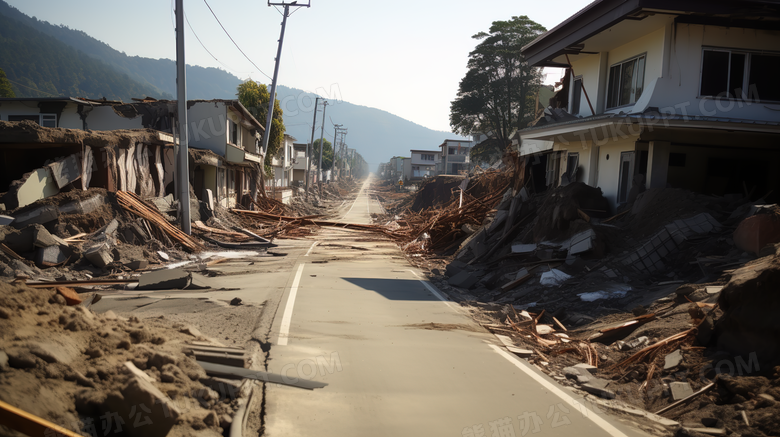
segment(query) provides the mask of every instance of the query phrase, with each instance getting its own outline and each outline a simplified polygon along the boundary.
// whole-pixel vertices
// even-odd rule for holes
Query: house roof
[[[173,137],[169,134],[151,129],[118,130],[106,131],[86,131],[78,129],[53,128],[43,127],[32,121],[12,122],[0,121],[0,144],[29,144],[33,143],[58,145],[67,144],[82,144],[92,147],[100,148],[115,145],[119,145],[124,148],[139,142],[143,143],[160,145],[169,144],[173,141]]]
[[[412,152],[416,152],[433,153],[441,153],[441,151],[439,150],[425,150],[413,149],[409,151]]]
[[[709,117],[705,116],[672,114],[660,113],[656,108],[651,108],[642,113],[630,114],[621,113],[615,114],[610,113],[570,120],[550,123],[540,126],[531,127],[518,131],[512,139],[525,138],[530,139],[581,131],[602,125],[627,122],[635,123],[652,128],[666,127],[677,128],[699,128],[718,129],[734,131],[747,131],[780,134],[780,121],[767,121],[721,117]]]
[[[773,30],[777,28],[780,17],[780,1],[775,0],[596,0],[548,31],[541,35],[521,49],[523,55],[531,65],[538,66],[568,67],[554,58],[567,54],[574,55],[588,49],[582,43],[589,38],[623,21],[637,22],[656,15],[675,15],[675,22]]]

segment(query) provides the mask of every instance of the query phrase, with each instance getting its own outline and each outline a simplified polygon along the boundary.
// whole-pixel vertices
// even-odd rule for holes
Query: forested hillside
[[[67,45],[103,62],[121,74],[125,74],[131,79],[151,90],[149,94],[176,96],[176,80],[175,62],[169,59],[154,59],[136,56],[129,56],[94,38],[82,31],[52,24],[26,15],[0,0],[0,16],[8,17],[50,36]],[[237,77],[221,69],[187,65],[188,99],[235,98],[237,85],[242,81]]]
[[[172,97],[160,93],[152,87],[139,84],[100,61],[55,39],[4,15],[0,15],[0,65],[13,87],[16,97],[52,96],[74,96],[128,101],[133,97],[145,96],[160,97]]]

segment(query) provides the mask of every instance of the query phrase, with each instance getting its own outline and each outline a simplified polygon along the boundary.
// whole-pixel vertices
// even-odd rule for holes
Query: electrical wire
[[[8,81],[17,85],[17,86],[21,86],[41,93],[46,94],[53,97],[60,97],[60,96],[46,92],[43,91],[36,88],[25,85],[22,84],[17,82],[10,79],[7,79]]]
[[[244,52],[238,45],[226,29],[222,24],[213,10],[206,0],[203,1],[207,6],[218,23],[225,33],[233,43],[236,47],[249,62],[258,69],[258,71],[268,78],[273,79],[269,76],[258,67]]]
[[[202,42],[198,36],[194,29],[191,25],[185,12],[184,16],[188,26],[192,32],[196,39],[207,53],[215,60],[228,70],[237,73],[235,69],[229,67],[222,62],[217,59],[206,47]]]

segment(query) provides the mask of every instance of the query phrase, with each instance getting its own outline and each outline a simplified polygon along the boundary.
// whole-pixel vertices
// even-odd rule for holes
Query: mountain
[[[15,8],[0,0],[0,16],[5,16],[55,39],[95,59],[99,60],[149,90],[149,95],[153,97],[161,96],[169,98],[176,95],[176,69],[174,60],[164,59],[154,59],[128,55],[119,51],[79,30],[71,29],[66,26],[59,26],[27,16]],[[188,99],[235,98],[236,88],[242,81],[237,77],[223,70],[215,68],[187,65]],[[137,94],[131,97],[145,97]]]
[[[325,115],[325,138],[332,143],[334,132],[334,124],[342,124],[348,131],[345,141],[348,147],[356,149],[370,165],[373,171],[379,163],[389,161],[392,156],[410,156],[410,149],[435,150],[446,139],[458,139],[463,138],[455,134],[430,129],[380,109],[353,104],[325,95],[329,103]],[[283,110],[286,133],[296,138],[296,142],[309,143],[311,138],[314,99],[318,95],[297,89],[278,85],[277,90],[277,98],[280,102]],[[317,115],[315,139],[320,139],[322,121],[322,110]]]
[[[81,31],[51,24],[26,15],[0,0],[0,64],[10,80],[30,88],[14,85],[17,97],[31,97],[49,94],[115,99],[127,101],[134,97],[175,98],[175,62],[168,59],[155,59],[126,55]],[[360,153],[374,170],[379,162],[386,162],[393,156],[410,156],[410,149],[433,150],[447,138],[461,138],[451,133],[432,130],[382,110],[353,104],[341,100],[337,89],[323,92],[330,104],[326,109],[325,138],[333,142],[333,122],[348,129],[346,144]],[[236,99],[236,88],[243,80],[223,70],[187,65],[188,99]],[[278,85],[277,98],[282,105],[287,133],[304,144],[311,140],[312,107],[316,95],[297,89]],[[315,139],[320,137],[321,111],[317,118]],[[45,93],[35,92],[36,87]]]
[[[16,97],[49,96],[81,96],[85,97],[129,100],[132,96],[147,95],[158,97],[171,97],[160,93],[152,87],[143,85],[129,79],[128,75],[117,71],[98,60],[92,58],[50,36],[44,34],[4,15],[0,15],[0,66],[13,86]]]

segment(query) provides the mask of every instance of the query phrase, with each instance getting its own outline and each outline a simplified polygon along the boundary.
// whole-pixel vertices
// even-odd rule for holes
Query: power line
[[[195,31],[188,19],[188,18],[185,12],[184,17],[187,22],[188,26],[192,32],[196,39],[207,53],[215,60],[228,70],[235,72],[236,72],[236,70],[232,68],[229,67],[217,59],[206,47],[202,42]]]
[[[28,86],[22,84],[9,79],[8,80],[8,81],[17,85],[20,86],[31,89],[50,96],[56,97],[60,97],[60,96],[39,90],[39,89]]]
[[[253,66],[258,69],[258,71],[270,79],[273,79],[262,71],[244,52],[238,45],[226,29],[222,24],[207,1],[208,0],[204,0],[204,4],[205,3],[220,26],[226,34],[236,47]]]

